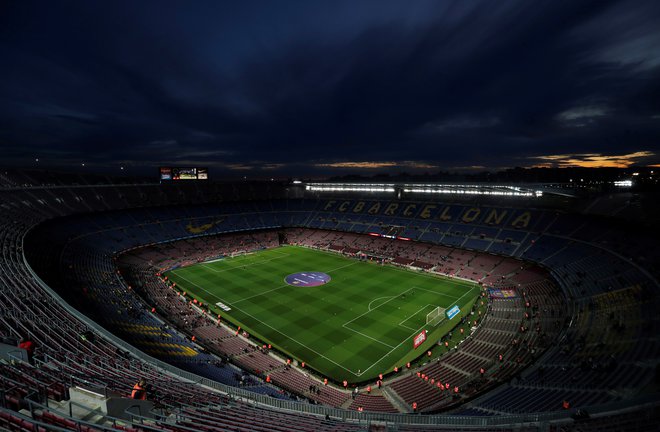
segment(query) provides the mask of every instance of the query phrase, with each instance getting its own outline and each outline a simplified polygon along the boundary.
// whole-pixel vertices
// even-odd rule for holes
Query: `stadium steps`
[[[508,335],[516,335],[517,333],[516,331],[499,329],[497,328],[488,328],[487,330],[491,332],[496,333]]]
[[[129,421],[109,417],[102,412],[102,407],[98,400],[91,398],[82,398],[78,397],[75,401],[71,400],[59,401],[49,398],[46,407],[34,409],[32,413],[27,410],[21,410],[20,413],[33,419],[57,426],[72,430],[88,431],[97,430],[94,426],[122,430],[133,430],[135,425]],[[143,417],[141,426],[157,426],[155,421]],[[78,424],[79,421],[83,423]]]
[[[467,373],[466,371],[459,368],[459,367],[448,364],[445,361],[444,363],[443,361],[442,366],[452,370],[461,374],[462,375],[470,375],[468,371]],[[465,354],[469,354],[467,353],[462,353]],[[473,357],[478,357],[476,356],[475,356]]]
[[[382,395],[398,410],[403,413],[410,412],[410,407],[391,387],[387,386],[383,386],[381,390],[382,390]]]
[[[507,412],[498,410],[492,408],[488,408],[480,406],[476,406],[473,404],[465,404],[467,405],[463,405],[460,409],[462,410],[467,409],[471,409],[476,411],[479,412],[496,415],[503,415],[508,414]]]
[[[100,405],[96,404],[97,405],[84,406],[80,404],[73,403],[70,401],[63,401],[59,402],[49,399],[48,404],[49,408],[62,413],[68,413],[70,417],[71,417],[90,423],[111,426],[110,421],[109,423],[103,414],[102,414]]]
[[[502,350],[507,348],[507,345],[501,344],[503,343],[498,343],[486,340],[480,339],[475,340],[480,344],[491,346],[498,349]],[[489,359],[489,361],[491,360],[493,359]]]
[[[469,356],[473,357],[477,359],[482,360],[486,362],[492,362],[493,360],[492,358],[488,358],[471,352],[463,351],[462,352],[463,354]]]
[[[563,247],[559,249],[553,253],[547,256],[542,260],[540,262],[541,264],[545,264],[547,260],[548,260],[560,254],[561,253],[565,252],[565,250],[571,246],[572,246],[572,243],[567,244],[569,245]]]
[[[340,408],[345,409],[349,409],[349,408],[353,403],[354,399],[353,398],[349,398],[343,402],[339,407]]]
[[[530,242],[526,244],[527,239],[532,235],[539,235],[535,233],[528,232],[518,246],[511,255],[517,257],[522,257],[535,243]],[[519,252],[521,253],[518,252],[523,246],[524,245],[525,245],[524,249]]]
[[[621,393],[614,391],[605,391],[601,388],[590,388],[585,386],[581,386],[578,388],[573,388],[566,386],[539,385],[531,385],[519,382],[510,386],[515,389],[516,388],[535,390],[541,389],[546,390],[572,391],[582,393],[592,393],[601,394],[605,393],[612,396],[617,396]]]

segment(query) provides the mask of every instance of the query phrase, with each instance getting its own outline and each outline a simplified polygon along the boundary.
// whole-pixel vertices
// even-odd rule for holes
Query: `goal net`
[[[426,317],[426,324],[428,325],[437,326],[445,317],[445,309],[440,307],[436,307],[433,311],[429,312]]]

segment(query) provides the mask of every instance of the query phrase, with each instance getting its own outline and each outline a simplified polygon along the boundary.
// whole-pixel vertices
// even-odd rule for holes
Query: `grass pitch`
[[[380,373],[387,373],[426,352],[469,311],[480,292],[478,285],[460,280],[433,276],[425,273],[351,259],[334,253],[293,246],[285,246],[254,253],[191,266],[170,271],[167,275],[182,289],[209,306],[212,311],[297,360],[302,361],[322,375],[336,381],[360,382],[371,380]],[[332,278],[328,283],[314,287],[291,286],[285,282],[286,275],[307,271],[324,272]],[[437,326],[426,325],[426,315],[438,306],[448,309],[457,304],[462,312],[450,321],[446,319]],[[424,329],[428,330],[427,342],[413,350],[413,338]],[[219,301],[230,308],[229,312],[216,306]]]

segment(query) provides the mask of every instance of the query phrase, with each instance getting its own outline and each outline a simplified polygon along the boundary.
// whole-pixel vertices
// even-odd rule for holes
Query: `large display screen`
[[[160,167],[160,181],[187,180],[208,180],[208,168],[204,167]]]

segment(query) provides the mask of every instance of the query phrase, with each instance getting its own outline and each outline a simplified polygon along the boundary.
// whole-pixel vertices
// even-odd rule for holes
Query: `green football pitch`
[[[361,382],[373,379],[380,373],[387,373],[426,352],[469,311],[481,290],[477,284],[350,258],[334,253],[293,246],[284,246],[243,255],[194,265],[170,271],[167,275],[178,287],[205,304],[214,312],[258,338],[324,376],[337,381]],[[317,286],[295,286],[303,282],[293,277],[293,286],[284,281],[289,274],[321,271],[329,276],[331,280]],[[448,309],[457,304],[461,312],[450,320],[446,318],[437,325],[426,324],[427,314],[439,306]],[[417,348],[413,348],[413,337],[427,329],[427,341]],[[231,310],[222,310],[219,303]]]

